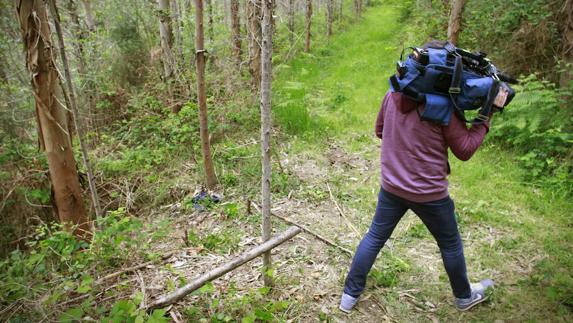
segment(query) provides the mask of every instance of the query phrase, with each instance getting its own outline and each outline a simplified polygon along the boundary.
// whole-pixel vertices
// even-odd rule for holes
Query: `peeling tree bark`
[[[203,4],[202,0],[195,0],[196,10],[195,9],[196,17],[196,35],[195,39],[196,55],[197,88],[200,124],[200,134],[206,180],[206,184],[209,189],[213,189],[218,183],[213,164],[211,153],[208,126],[208,116],[206,100],[205,71],[205,60],[204,37],[203,14]]]
[[[449,42],[455,45],[459,44],[458,43],[458,37],[461,30],[462,19],[462,15],[466,0],[452,0],[454,1],[451,7],[451,11],[449,20],[447,36]]]
[[[230,6],[231,12],[232,36],[232,40],[233,46],[232,52],[235,59],[235,63],[238,70],[240,70],[242,60],[241,59],[242,52],[241,47],[240,23],[239,10],[239,0],[231,0]]]
[[[271,94],[272,72],[272,13],[273,5],[272,0],[262,0],[263,4],[262,40],[261,93],[261,143],[262,165],[262,181],[261,194],[262,192],[263,241],[269,240],[271,235],[271,198],[270,193],[271,177],[270,144],[271,122]],[[263,274],[265,286],[272,286],[272,279],[268,273],[271,266],[271,259],[270,250],[263,255]]]
[[[304,51],[306,52],[310,52],[311,37],[311,33],[312,13],[313,15],[312,6],[312,0],[306,0],[306,24],[305,28],[306,34],[306,38]]]
[[[251,75],[253,88],[258,90],[260,85],[261,79],[261,6],[261,0],[247,0],[248,31],[249,51],[249,71]]]
[[[56,88],[58,79],[51,41],[51,34],[45,2],[41,0],[16,0],[17,17],[20,24],[26,59],[26,66],[31,75],[32,87],[36,102],[36,111],[38,123],[40,145],[46,152],[51,180],[53,188],[54,202],[59,219],[66,225],[77,225],[77,229],[73,232],[79,237],[89,239],[91,234],[91,225],[86,214],[71,144],[66,131],[66,119],[64,111],[56,99]]]
[[[60,49],[68,90],[71,110],[73,115],[74,124],[78,137],[84,165],[88,176],[88,183],[96,216],[96,218],[100,218],[102,213],[94,180],[93,172],[89,158],[87,147],[84,138],[84,130],[78,119],[79,116],[75,97],[75,93],[69,66],[65,49],[65,45],[63,35],[61,28],[59,12],[56,5],[55,0],[50,0],[50,5],[51,13],[57,33]]]

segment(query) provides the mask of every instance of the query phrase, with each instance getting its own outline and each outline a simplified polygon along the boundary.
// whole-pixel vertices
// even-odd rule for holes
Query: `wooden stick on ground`
[[[319,240],[329,245],[337,248],[352,256],[352,251],[335,243],[324,237],[315,232],[314,232],[307,228],[302,225],[296,223],[282,216],[278,215],[274,213],[270,213],[274,216],[278,218],[291,225],[298,227],[303,231],[313,236]]]
[[[225,274],[257,257],[266,252],[285,242],[301,232],[301,229],[295,226],[292,226],[282,233],[273,237],[252,249],[245,252],[230,261],[203,274],[198,276],[188,284],[166,295],[161,297],[147,307],[147,311],[155,309],[161,308],[174,303],[178,301],[195,290],[203,286],[206,282],[211,281]]]
[[[333,195],[330,187],[328,183],[327,184],[326,182],[330,197],[330,198],[335,205],[338,210],[340,215],[345,219],[347,223],[356,234],[356,235],[360,237],[360,234],[356,227],[354,226],[346,216],[342,209]]]

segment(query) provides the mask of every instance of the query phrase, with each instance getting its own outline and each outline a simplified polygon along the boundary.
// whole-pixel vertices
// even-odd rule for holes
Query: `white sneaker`
[[[342,311],[348,314],[349,314],[358,301],[358,298],[353,297],[345,293],[343,293],[340,303],[339,308]]]

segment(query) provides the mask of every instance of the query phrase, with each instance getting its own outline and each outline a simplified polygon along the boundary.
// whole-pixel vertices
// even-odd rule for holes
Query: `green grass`
[[[344,33],[333,36],[328,44],[320,46],[286,64],[278,66],[279,74],[274,84],[276,104],[274,108],[275,118],[289,133],[298,134],[309,132],[314,135],[323,133],[345,135],[352,131],[363,132],[365,128],[371,129],[381,100],[388,87],[387,77],[393,73],[393,63],[399,54],[400,46],[396,37],[399,30],[395,20],[399,9],[387,6],[383,7],[377,6],[369,10],[363,21]]]
[[[424,260],[418,257],[417,248],[434,244],[430,234],[416,218],[408,217],[407,233],[398,233],[391,254],[384,252],[378,261],[367,292],[391,309],[391,317],[399,321],[426,320],[430,317],[404,305],[404,298],[399,296],[400,290],[417,289],[416,297],[438,305],[433,315],[444,321],[492,321],[496,319],[518,321],[567,321],[573,318],[573,256],[572,203],[565,197],[549,189],[523,180],[525,171],[519,168],[516,155],[487,141],[469,162],[458,161],[451,155],[452,171],[450,192],[455,200],[460,228],[464,240],[470,278],[476,280],[489,276],[499,283],[489,302],[461,316],[451,305],[451,292],[441,265],[433,269],[440,272],[435,279],[424,267]],[[392,72],[401,47],[400,41],[399,8],[386,5],[372,8],[366,12],[362,21],[347,32],[334,36],[329,43],[280,66],[274,88],[275,120],[286,133],[298,135],[290,140],[292,154],[321,157],[333,139],[349,152],[361,152],[366,160],[377,159],[378,152],[373,133],[373,126],[381,99],[388,88],[387,78]],[[374,207],[372,190],[377,188],[379,170],[373,170],[374,178],[363,183],[348,181],[346,173],[328,178],[334,191],[347,193],[350,198],[343,202],[349,208],[357,210],[361,218],[355,220],[364,231],[369,224]],[[387,264],[392,258],[411,265],[411,270],[398,273]],[[369,315],[370,307],[360,307],[364,313],[353,314],[356,320]],[[355,173],[351,176],[368,176]],[[389,287],[382,290],[375,286]]]

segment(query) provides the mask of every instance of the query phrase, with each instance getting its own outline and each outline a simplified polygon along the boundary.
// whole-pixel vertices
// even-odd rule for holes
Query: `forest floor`
[[[260,258],[213,282],[212,286],[174,307],[190,320],[209,315],[217,321],[255,311],[254,317],[293,321],[401,322],[426,321],[572,321],[571,286],[566,284],[570,276],[572,229],[568,216],[573,210],[571,203],[553,196],[551,192],[521,180],[523,171],[517,167],[514,155],[487,141],[471,161],[462,163],[451,158],[450,192],[455,202],[471,281],[492,278],[496,283],[495,291],[487,302],[466,313],[458,312],[453,306],[453,299],[437,246],[428,231],[414,214],[408,212],[381,253],[369,278],[368,286],[355,311],[348,316],[337,309],[345,275],[351,262],[349,255],[303,233],[273,251],[275,287],[272,291],[261,289]],[[378,6],[367,11],[359,24],[332,38],[329,44],[277,67],[279,71],[274,87],[275,119],[289,135],[275,142],[274,187],[273,212],[310,229],[353,251],[369,226],[376,205],[380,173],[379,156],[380,142],[373,134],[373,124],[400,46],[397,10],[390,6]],[[177,229],[170,234],[177,244],[190,227],[200,232],[210,232],[234,239],[237,252],[255,244],[260,233],[260,216],[255,202],[252,215],[245,214],[247,208],[240,192],[228,190],[224,199],[233,206],[230,211],[224,204],[215,208],[220,216],[180,212],[177,205],[168,206],[177,217]],[[164,286],[168,280],[183,276],[185,280],[230,257],[229,252],[200,254],[192,248],[171,258],[170,274],[159,269],[152,285]],[[257,158],[257,137],[230,148],[240,158]],[[287,226],[278,219],[273,217],[275,231],[279,232]],[[265,297],[275,300],[266,304]],[[259,311],[253,304],[259,301]]]

